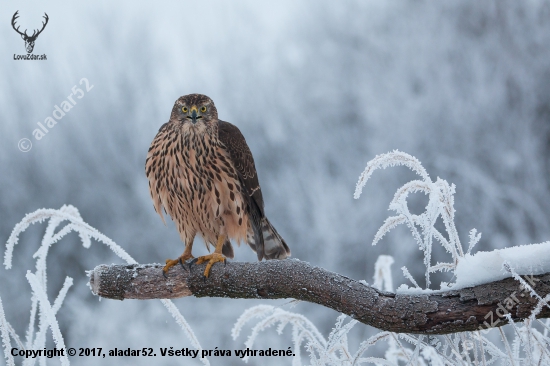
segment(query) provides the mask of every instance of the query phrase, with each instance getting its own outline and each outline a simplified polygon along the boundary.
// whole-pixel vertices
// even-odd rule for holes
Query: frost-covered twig
[[[383,332],[361,343],[358,350],[353,354],[348,348],[347,333],[358,323],[354,319],[346,323],[346,315],[340,315],[337,320],[335,326],[326,340],[309,320],[302,315],[271,306],[261,305],[250,308],[244,312],[234,325],[232,332],[233,339],[237,339],[247,322],[258,318],[261,320],[253,326],[250,335],[245,343],[246,348],[252,349],[254,342],[260,333],[273,325],[278,324],[277,333],[281,335],[287,323],[292,326],[293,351],[294,355],[293,365],[300,365],[300,348],[305,342],[312,365],[332,365],[336,366],[370,364],[392,365],[394,364],[381,358],[367,357],[361,357],[368,349],[379,341],[387,338],[391,333]],[[249,354],[242,359],[246,362],[249,358]]]
[[[235,324],[231,332],[234,341],[239,335],[246,323],[259,317],[260,321],[253,327],[250,335],[245,343],[246,348],[252,349],[255,341],[259,334],[266,329],[278,323],[277,331],[278,335],[282,333],[287,324],[292,325],[292,335],[295,357],[295,361],[299,362],[300,353],[299,351],[304,341],[308,341],[308,346],[317,352],[322,356],[325,349],[330,346],[311,322],[302,315],[286,311],[272,306],[264,305],[258,305],[247,310],[241,315]],[[250,356],[248,354],[242,358],[246,363]]]
[[[507,271],[512,274],[513,278],[520,282],[521,286],[525,289],[529,290],[529,293],[539,301],[540,303],[545,305],[550,308],[550,303],[549,305],[548,301],[542,297],[547,295],[540,295],[522,278],[521,277],[513,268],[511,268],[510,264],[506,262],[504,262],[503,266],[506,270]]]
[[[454,222],[454,200],[455,186],[440,178],[433,182],[419,160],[408,154],[395,150],[395,151],[377,156],[369,162],[360,177],[355,190],[354,198],[358,199],[364,186],[375,170],[393,166],[403,165],[417,173],[423,179],[410,181],[397,190],[389,206],[390,210],[395,211],[398,215],[387,218],[376,234],[372,243],[374,245],[385,235],[400,224],[404,224],[408,226],[414,239],[424,254],[426,288],[430,287],[430,274],[439,270],[454,270],[459,260],[464,254]],[[421,192],[428,195],[429,199],[425,211],[419,215],[412,214],[409,209],[407,201],[408,195],[416,192]],[[452,263],[431,265],[432,244],[435,238],[452,256]],[[435,223],[440,216],[445,226],[448,239],[443,236],[435,227]],[[469,252],[479,239],[474,232],[471,236]]]
[[[183,316],[179,311],[172,301],[165,299],[161,299],[161,301],[180,326],[184,331],[187,337],[190,341],[192,346],[196,349],[202,352],[202,347],[199,342],[193,331]],[[209,362],[207,358],[201,357],[201,362],[205,365],[209,365]]]
[[[401,268],[404,276],[406,278],[418,289],[422,289],[421,288],[412,276],[406,267],[407,266],[404,266]]]
[[[44,319],[43,321],[47,321],[52,330],[53,338],[57,349],[65,349],[65,343],[55,316],[55,314],[48,300],[44,288],[40,284],[37,276],[28,271],[26,276],[31,286],[34,296],[36,296],[40,304],[42,311]],[[60,357],[61,363],[64,366],[69,365],[69,361],[67,356],[64,352]]]
[[[40,253],[47,253],[47,249],[65,235],[72,231],[77,231],[85,247],[90,247],[90,237],[107,245],[116,255],[130,264],[136,262],[127,252],[107,237],[83,221],[78,211],[74,206],[68,205],[64,205],[59,210],[51,209],[40,209],[32,213],[26,215],[14,228],[6,244],[6,250],[4,258],[4,265],[7,269],[11,269],[14,246],[18,244],[19,240],[19,235],[27,229],[31,224],[43,222],[45,220],[52,220],[56,225],[50,225],[47,230],[41,247],[35,256],[40,256]],[[62,229],[63,231],[52,236],[55,229],[63,221],[69,221],[69,226]]]
[[[377,260],[375,264],[375,270],[373,287],[379,290],[382,290],[387,292],[391,292],[394,290],[393,286],[393,282],[391,272],[391,266],[394,262],[393,256],[384,255],[380,255]]]
[[[13,366],[15,365],[13,357],[10,351],[11,351],[9,331],[10,326],[5,317],[1,299],[0,300],[0,335],[2,339],[2,345],[3,345],[6,362],[8,366]]]

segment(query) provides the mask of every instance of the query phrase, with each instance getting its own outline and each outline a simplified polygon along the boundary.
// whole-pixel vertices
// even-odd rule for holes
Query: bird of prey
[[[161,126],[148,151],[145,167],[154,208],[164,222],[163,209],[175,223],[185,247],[183,254],[177,259],[167,259],[163,270],[165,275],[172,266],[192,258],[192,245],[196,234],[202,236],[208,249],[210,244],[215,247],[214,252],[196,259],[197,265],[208,261],[204,274],[207,278],[213,264],[234,256],[230,238],[239,243],[245,241],[257,254],[258,259],[283,259],[290,256],[290,249],[265,216],[263,199],[252,154],[240,130],[232,124],[219,119],[216,107],[209,97],[199,94],[188,94],[176,100],[168,122]]]

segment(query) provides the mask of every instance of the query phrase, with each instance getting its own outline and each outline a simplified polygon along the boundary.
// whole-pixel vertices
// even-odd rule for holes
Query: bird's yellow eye
[[[206,106],[202,106],[204,107],[201,107],[201,112],[204,112],[202,113],[206,112],[207,109]]]
[[[187,107],[183,107],[182,110],[185,114],[186,113],[188,112],[188,108]]]

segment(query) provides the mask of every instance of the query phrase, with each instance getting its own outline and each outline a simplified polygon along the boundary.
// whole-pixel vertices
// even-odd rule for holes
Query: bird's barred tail
[[[261,219],[261,236],[260,240],[255,240],[253,231],[249,233],[247,241],[253,250],[257,252],[259,261],[263,258],[270,259],[284,259],[290,256],[291,252],[284,240],[268,220],[266,217]]]
[[[291,253],[289,248],[283,239],[272,225],[267,218],[262,218],[262,233],[264,244],[264,255],[266,259],[284,259],[290,256]]]

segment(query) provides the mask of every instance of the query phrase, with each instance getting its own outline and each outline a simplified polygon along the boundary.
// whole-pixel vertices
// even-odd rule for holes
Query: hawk
[[[265,215],[263,198],[252,154],[240,130],[233,124],[220,120],[214,103],[209,97],[199,94],[188,94],[176,100],[168,122],[162,125],[151,144],[146,158],[145,169],[155,210],[164,222],[163,209],[175,223],[185,247],[183,254],[177,259],[167,259],[163,270],[165,275],[172,266],[192,258],[192,247],[195,236],[200,234],[210,252],[210,245],[215,247],[214,253],[196,258],[197,265],[208,261],[204,274],[207,278],[213,264],[234,257],[231,238],[239,244],[244,241],[257,253],[258,260],[267,259],[283,259],[290,256],[290,249],[269,221]]]

